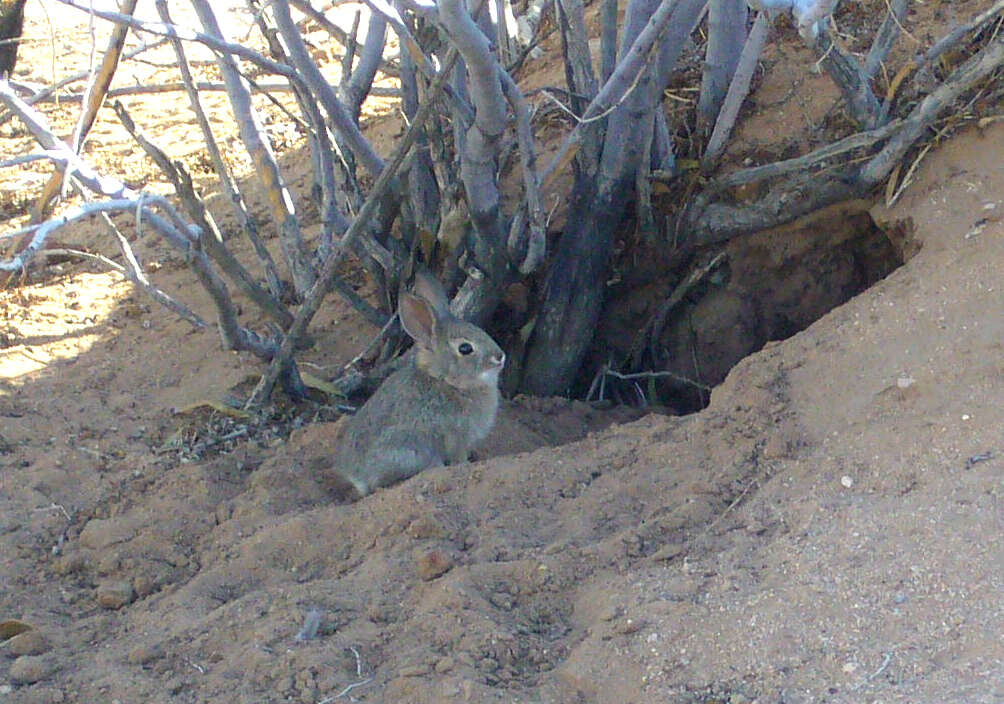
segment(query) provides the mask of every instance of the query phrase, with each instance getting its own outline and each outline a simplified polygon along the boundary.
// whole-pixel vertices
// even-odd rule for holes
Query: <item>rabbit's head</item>
[[[417,294],[402,293],[399,303],[399,314],[403,327],[416,343],[416,366],[422,371],[459,389],[470,389],[482,387],[496,387],[505,359],[503,351],[485,331],[474,325],[456,318],[449,310],[446,294],[436,280],[425,271],[417,275],[414,289]]]

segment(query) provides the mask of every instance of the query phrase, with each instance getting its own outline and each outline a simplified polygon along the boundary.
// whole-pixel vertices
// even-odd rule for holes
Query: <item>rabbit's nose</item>
[[[505,353],[500,351],[501,352],[496,353],[491,356],[490,361],[497,366],[500,367],[504,366],[505,358],[506,357]]]

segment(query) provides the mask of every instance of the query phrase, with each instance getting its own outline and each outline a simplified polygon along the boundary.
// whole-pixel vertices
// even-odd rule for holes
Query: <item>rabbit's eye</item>
[[[473,346],[468,342],[462,342],[458,347],[458,352],[462,355],[466,356],[471,354],[474,350]]]

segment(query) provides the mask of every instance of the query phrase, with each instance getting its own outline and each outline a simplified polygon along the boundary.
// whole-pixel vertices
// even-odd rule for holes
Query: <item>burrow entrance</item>
[[[855,201],[832,206],[786,226],[735,238],[722,248],[696,253],[672,270],[660,265],[656,256],[633,257],[616,272],[622,279],[611,286],[601,324],[573,395],[582,398],[592,389],[595,399],[597,373],[606,365],[613,369],[669,372],[679,378],[666,375],[623,380],[605,375],[604,396],[615,402],[637,405],[643,395],[647,403],[660,404],[677,413],[695,412],[708,404],[710,394],[690,381],[710,388],[720,383],[735,364],[770,341],[785,339],[808,327],[811,323],[891,273],[915,253],[916,246],[907,229],[898,226],[886,231],[877,226],[868,212],[871,202]],[[680,298],[681,283],[704,267],[707,272]]]

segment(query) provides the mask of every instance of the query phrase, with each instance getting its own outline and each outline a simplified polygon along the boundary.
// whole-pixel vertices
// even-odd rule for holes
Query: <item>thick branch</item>
[[[725,148],[741,107],[747,96],[759,57],[765,44],[770,23],[766,12],[760,12],[756,19],[740,55],[736,69],[729,87],[702,160],[702,166],[706,169],[711,168],[721,155]]]
[[[964,92],[1004,64],[1004,35],[998,35],[986,47],[963,64],[940,86],[925,98],[904,121],[902,129],[892,137],[883,150],[861,170],[861,183],[871,186],[884,180],[913,144],[936,118],[939,113],[948,107]]]
[[[456,46],[468,69],[471,96],[475,106],[475,118],[467,132],[461,151],[461,175],[467,195],[468,204],[477,235],[475,243],[475,257],[490,279],[499,279],[507,269],[504,255],[505,236],[503,231],[498,187],[495,170],[499,141],[506,127],[506,104],[500,77],[501,67],[495,59],[488,40],[459,0],[440,0],[439,5],[441,22]]]
[[[862,127],[867,129],[876,126],[880,112],[879,103],[870,86],[868,77],[860,64],[853,55],[831,36],[824,26],[818,33],[818,51],[822,53],[820,61],[843,94],[853,119]]]
[[[708,39],[698,109],[698,120],[705,133],[714,125],[739,62],[747,37],[747,20],[748,10],[745,0],[710,0],[708,15]]]
[[[367,30],[366,40],[356,68],[352,73],[345,88],[346,97],[349,102],[349,112],[358,120],[362,104],[372,89],[372,83],[379,68],[386,41],[387,22],[383,16],[372,12]]]
[[[891,0],[888,12],[874,39],[864,64],[864,72],[867,77],[874,77],[901,33],[902,25],[906,18],[908,5],[910,0]]]

